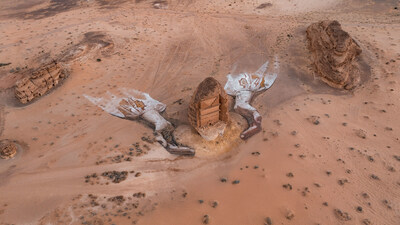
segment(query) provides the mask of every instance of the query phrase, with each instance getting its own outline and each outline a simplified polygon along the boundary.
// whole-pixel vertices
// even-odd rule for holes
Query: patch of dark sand
[[[28,4],[21,4],[18,8],[18,9],[25,8],[22,12],[15,12],[7,15],[5,16],[9,18],[28,19],[32,19],[37,20],[53,16],[58,14],[64,12],[68,11],[74,8],[78,7],[81,0],[50,0],[49,4],[42,8],[36,9],[32,11],[29,11],[29,7],[30,8],[36,5]]]

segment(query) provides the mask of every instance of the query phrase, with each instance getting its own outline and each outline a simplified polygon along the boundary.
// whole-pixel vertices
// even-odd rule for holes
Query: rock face
[[[12,158],[16,155],[17,151],[17,147],[14,143],[10,142],[3,142],[5,143],[0,143],[0,157],[4,159],[8,159]]]
[[[16,82],[15,94],[17,98],[21,103],[25,104],[45,94],[57,85],[60,81],[64,80],[67,76],[67,71],[60,65],[55,62],[53,62],[44,66],[43,66],[34,72],[32,74],[30,77],[26,77]]]
[[[216,138],[219,134],[222,134],[229,120],[228,107],[228,102],[227,95],[225,91],[219,82],[212,77],[208,77],[203,81],[199,84],[191,100],[189,107],[189,122],[202,136],[208,140],[212,140]]]
[[[347,32],[343,31],[339,22],[326,20],[310,25],[307,29],[307,35],[310,45],[309,47],[312,54],[312,57],[316,72],[321,76],[321,79],[329,85],[336,88],[352,89],[358,85],[360,81],[360,72],[358,66],[355,61],[362,51],[360,47],[350,36]]]

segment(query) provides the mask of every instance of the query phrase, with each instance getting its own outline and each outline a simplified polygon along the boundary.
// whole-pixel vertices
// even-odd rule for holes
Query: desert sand
[[[135,0],[1,0],[0,6],[0,140],[11,140],[19,148],[13,159],[0,159],[0,224],[117,224],[168,225],[205,224],[228,225],[286,224],[329,224],[400,225],[400,83],[400,4],[398,0],[289,0],[157,1]],[[263,117],[262,132],[245,141],[239,138],[240,132],[247,126],[246,121],[232,110],[232,98],[230,104],[232,122],[224,136],[210,142],[204,140],[189,126],[188,107],[193,93],[200,82],[210,75],[224,85],[228,74],[235,72],[253,72],[266,61],[273,60],[275,55],[279,57],[280,71],[273,87],[257,96],[252,103]],[[360,85],[351,90],[336,89],[321,81],[313,69],[306,34],[307,26],[322,20],[337,20],[363,50],[358,59],[361,76]],[[165,116],[177,126],[175,133],[180,142],[195,148],[196,157],[172,156],[154,141],[153,130],[144,123],[114,117],[90,102],[84,96],[103,96],[107,91],[115,92],[121,88],[135,89],[147,93],[167,106]],[[19,103],[14,93],[16,82],[52,60],[61,61],[69,71],[68,77],[45,95],[27,104]]]

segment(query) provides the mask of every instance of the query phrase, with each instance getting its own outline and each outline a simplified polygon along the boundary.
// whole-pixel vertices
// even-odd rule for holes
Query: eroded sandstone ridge
[[[67,71],[61,65],[54,61],[51,63],[44,66],[33,72],[31,76],[24,78],[16,82],[15,94],[17,98],[21,103],[25,104],[45,94],[67,77]]]
[[[208,77],[203,81],[199,84],[191,100],[189,107],[189,122],[202,136],[208,140],[212,140],[216,138],[219,134],[223,134],[225,127],[229,120],[228,107],[228,100],[226,92],[218,81],[212,77]]]
[[[313,63],[316,71],[323,81],[329,85],[336,88],[352,89],[358,85],[360,81],[360,71],[356,59],[361,53],[362,51],[359,45],[350,36],[347,32],[343,31],[339,22],[335,21],[326,20],[310,25],[307,29],[307,35],[310,45],[309,47],[312,54]]]
[[[17,147],[14,143],[7,141],[4,141],[0,142],[0,158],[7,159],[13,158],[16,155],[17,151]]]

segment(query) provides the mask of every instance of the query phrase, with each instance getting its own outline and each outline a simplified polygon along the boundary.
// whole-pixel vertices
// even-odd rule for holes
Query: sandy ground
[[[393,225],[400,224],[400,122],[398,115],[400,107],[400,13],[398,0],[320,1],[316,0],[224,1],[200,1],[56,0],[2,0],[0,4],[0,63],[12,63],[0,68],[0,138],[16,140],[19,147],[18,155],[12,160],[0,160],[0,224],[141,224],[145,225],[216,224],[222,225],[291,224],[360,224]],[[263,116],[263,132],[245,142],[238,139],[239,132],[246,126],[243,118],[232,112],[233,122],[226,136],[214,142],[205,142],[188,127],[187,107],[194,90],[205,77],[212,76],[223,84],[236,63],[236,71],[251,72],[277,54],[281,67],[274,87],[256,98],[253,103]],[[305,34],[308,25],[323,19],[337,19],[363,49],[361,57],[363,84],[354,91],[348,92],[332,89],[318,79],[312,70]],[[131,88],[145,92],[167,105],[166,116],[178,126],[177,134],[181,139],[196,148],[197,154],[194,158],[177,157],[169,154],[158,144],[153,142],[152,129],[142,123],[113,117],[89,102],[83,95],[99,96],[121,88]],[[13,89],[15,82],[43,63],[67,56],[71,74],[61,86],[33,103],[23,106],[14,98]],[[87,32],[95,32],[114,44],[106,49],[94,45]],[[125,179],[117,181],[103,174],[108,171],[126,171]],[[319,119],[318,126],[309,121],[314,115]]]

